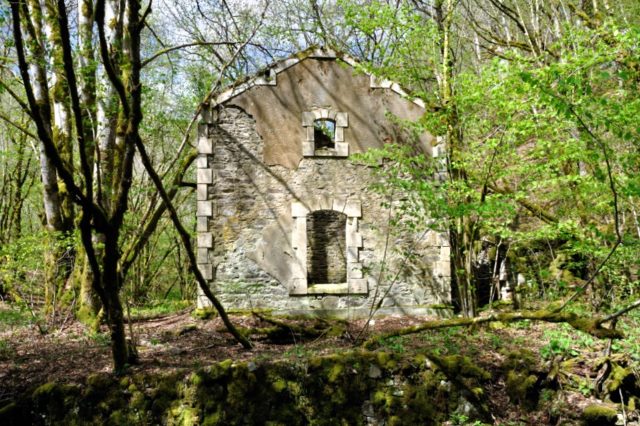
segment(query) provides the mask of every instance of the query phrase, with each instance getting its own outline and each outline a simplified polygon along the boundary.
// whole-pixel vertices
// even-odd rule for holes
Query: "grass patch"
[[[1,339],[0,340],[0,360],[2,360],[9,359],[15,355],[15,351],[14,349],[7,340]]]
[[[628,318],[624,318],[617,326],[618,328],[622,329],[626,336],[626,338],[618,341],[614,341],[612,347],[615,352],[623,352],[629,354],[632,359],[637,362],[640,361],[640,312],[636,311],[629,314]]]
[[[26,310],[22,309],[3,303],[0,306],[0,331],[8,330],[13,328],[26,326],[32,323],[32,316]]]
[[[136,306],[131,306],[131,316],[134,318],[146,317],[159,315],[172,314],[193,306],[195,302],[192,300],[165,300],[161,301],[153,302],[149,305],[134,307]]]

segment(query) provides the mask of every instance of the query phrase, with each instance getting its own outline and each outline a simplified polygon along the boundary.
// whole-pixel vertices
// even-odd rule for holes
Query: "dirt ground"
[[[608,342],[583,337],[569,344],[561,343],[571,335],[559,325],[526,323],[518,325],[495,324],[473,329],[459,328],[428,332],[389,339],[383,343],[383,350],[409,353],[429,351],[444,355],[458,353],[468,356],[494,376],[484,391],[488,394],[495,424],[558,424],[566,407],[577,410],[597,400],[590,391],[598,374],[597,359],[608,353]],[[245,350],[226,332],[220,318],[201,320],[193,317],[191,309],[176,313],[134,321],[126,326],[133,331],[139,353],[139,363],[131,367],[132,373],[153,373],[202,367],[224,359],[262,361],[295,360],[312,354],[316,355],[354,348],[356,339],[363,331],[365,321],[350,322],[339,336],[322,336],[304,342],[293,339],[286,343],[275,343],[263,337],[252,337],[253,350]],[[53,381],[61,383],[82,383],[90,374],[111,371],[111,357],[107,329],[99,334],[92,333],[80,323],[69,322],[63,327],[44,335],[34,326],[0,327],[0,373],[0,406],[41,384]],[[537,370],[552,370],[552,364],[571,360],[563,377],[557,379],[561,389],[533,410],[524,410],[513,402],[505,390],[506,384],[500,369],[511,350],[529,349],[536,356]],[[425,319],[417,317],[375,319],[361,337],[417,324]],[[232,315],[232,321],[241,328],[266,327],[271,325],[251,315]],[[637,412],[624,412],[626,424],[631,425],[637,420]],[[560,342],[553,346],[552,341]]]
[[[322,337],[313,341],[282,343],[273,343],[264,338],[252,337],[253,350],[244,350],[226,331],[222,322],[218,317],[202,320],[193,317],[190,309],[175,314],[163,315],[155,318],[135,320],[125,326],[133,330],[139,355],[139,363],[132,366],[132,372],[147,372],[166,371],[179,368],[195,368],[226,359],[243,360],[255,359],[270,360],[296,355],[302,352],[319,354],[341,348],[350,348],[364,326],[364,320],[349,324],[345,336],[331,337]],[[0,339],[9,344],[0,355],[0,404],[31,388],[50,381],[65,383],[81,383],[89,374],[112,371],[111,356],[107,328],[103,326],[100,334],[91,333],[82,323],[72,322],[43,336],[36,326],[0,328]],[[420,323],[418,318],[387,318],[375,320],[369,329],[392,329]],[[254,317],[245,315],[231,315],[232,322],[239,328],[265,327],[270,325]]]

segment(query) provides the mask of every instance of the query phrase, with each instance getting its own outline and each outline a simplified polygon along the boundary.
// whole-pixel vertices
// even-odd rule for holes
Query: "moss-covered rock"
[[[206,307],[204,308],[199,308],[194,310],[192,314],[193,317],[202,320],[206,320],[214,318],[218,315],[217,311],[212,307]]]
[[[506,384],[507,393],[511,401],[528,409],[534,409],[538,402],[539,397],[538,376],[512,370],[507,373]]]
[[[32,394],[31,399],[31,403],[34,411],[42,413],[46,417],[55,418],[62,417],[73,405],[79,393],[79,389],[75,386],[52,383],[46,383],[37,388]]]
[[[543,379],[546,375],[539,368],[535,354],[532,351],[525,349],[520,350],[504,351],[502,353],[505,358],[501,368],[503,375],[504,373],[507,394],[511,401],[529,410],[535,409],[540,398],[540,393],[543,387]]]
[[[502,365],[502,370],[506,373],[509,371],[514,370],[522,372],[528,372],[537,370],[538,368],[537,358],[533,351],[526,349],[517,349],[519,350],[501,351],[501,353],[505,358],[505,359]]]
[[[446,357],[439,361],[440,368],[426,362],[427,356],[415,357],[383,352],[352,351],[325,356],[310,356],[307,360],[299,359],[296,363],[284,362],[259,364],[226,360],[195,371],[166,374],[138,374],[122,377],[100,374],[90,376],[82,386],[61,385],[53,383],[42,385],[24,401],[0,409],[1,424],[40,424],[44,415],[48,424],[104,424],[121,425],[154,424],[185,425],[268,424],[304,425],[363,424],[367,418],[388,424],[441,424],[458,405],[462,394],[444,372],[451,374],[456,370],[461,377],[486,378],[486,372],[463,357]]]
[[[19,414],[19,406],[14,402],[10,403],[0,407],[0,424],[11,424],[8,420],[16,418]]]
[[[601,404],[590,404],[583,410],[582,417],[582,421],[585,426],[612,426],[616,424],[617,418],[617,410],[609,405]]]
[[[611,372],[605,384],[606,389],[610,394],[615,395],[620,390],[633,391],[636,387],[636,378],[631,368],[626,368],[616,362],[612,362],[612,367]]]
[[[449,377],[461,376],[465,378],[473,378],[483,380],[487,380],[491,377],[490,373],[473,363],[469,357],[459,355],[439,356],[430,353],[429,359]]]

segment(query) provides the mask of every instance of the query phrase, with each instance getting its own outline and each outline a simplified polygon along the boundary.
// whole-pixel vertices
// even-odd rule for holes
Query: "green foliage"
[[[487,424],[477,420],[473,420],[467,415],[455,412],[450,415],[450,424],[457,426],[483,426]]]
[[[384,339],[380,340],[381,347],[386,348],[392,351],[397,353],[401,353],[405,352],[404,339],[402,336],[395,336]]]
[[[629,355],[631,359],[637,362],[640,362],[640,318],[637,312],[629,315],[629,318],[623,322],[618,324],[618,327],[622,329],[626,336],[626,338],[621,340],[612,342],[612,350],[617,353],[625,353]]]
[[[620,26],[609,19],[594,27],[567,24],[561,28],[553,45],[536,58],[514,47],[475,68],[460,66],[460,73],[454,74],[452,107],[439,105],[438,91],[420,91],[438,72],[439,45],[442,41],[433,21],[424,19],[407,9],[398,10],[374,2],[375,12],[359,5],[347,7],[347,20],[366,35],[401,27],[407,33],[375,71],[415,89],[431,109],[416,123],[406,126],[414,131],[427,131],[435,135],[450,134],[452,125],[459,136],[447,142],[446,164],[451,175],[443,182],[433,185],[433,176],[443,165],[410,144],[403,146],[388,145],[360,156],[360,160],[376,168],[388,184],[376,186],[379,191],[399,199],[396,224],[405,228],[453,230],[467,242],[451,255],[474,257],[474,240],[501,242],[507,245],[519,270],[528,274],[538,293],[557,296],[579,285],[607,257],[615,238],[613,201],[617,202],[617,213],[637,217],[639,194],[640,158],[637,144],[640,134],[640,99],[638,88],[640,70],[637,65],[639,28],[631,26]],[[594,304],[598,307],[606,301],[620,297],[639,284],[628,271],[639,268],[637,254],[640,244],[638,233],[630,229],[623,236],[624,242],[600,273]],[[557,261],[559,255],[564,259],[554,270],[549,265]],[[451,108],[455,108],[455,118],[452,122]],[[420,62],[422,53],[429,58]]]
[[[38,296],[43,294],[43,288],[41,285],[44,276],[43,263],[44,252],[46,247],[46,242],[48,239],[45,233],[33,233],[35,234],[26,235],[10,243],[0,246],[0,284],[4,287],[4,291],[8,293],[14,300],[23,301],[34,295]]]
[[[307,357],[309,354],[309,352],[305,345],[300,345],[296,344],[291,348],[286,351],[285,350],[285,355],[293,359],[297,359]]]
[[[565,324],[555,329],[545,331],[544,338],[548,343],[540,348],[540,355],[545,359],[551,359],[558,355],[565,357],[574,357],[579,355],[579,349],[587,350],[592,348],[595,343],[593,337],[585,333],[574,330]]]
[[[109,347],[110,343],[111,343],[109,334],[97,332],[92,332],[88,334],[88,336],[96,345],[104,347]]]
[[[159,301],[154,301],[146,305],[132,307],[130,312],[132,317],[142,317],[162,315],[176,313],[192,306],[194,301],[188,300],[161,300]]]
[[[11,345],[10,342],[4,339],[0,339],[0,360],[5,360],[9,359],[15,355],[15,351]]]
[[[0,306],[0,331],[6,330],[17,327],[24,326],[30,324],[32,320],[32,316],[28,313],[26,309],[21,309],[17,306],[13,306],[2,303]]]
[[[570,356],[575,356],[579,353],[576,350],[572,349],[571,340],[565,337],[554,337],[549,339],[549,343],[541,348],[540,352],[542,357],[545,359],[550,359],[557,355]]]

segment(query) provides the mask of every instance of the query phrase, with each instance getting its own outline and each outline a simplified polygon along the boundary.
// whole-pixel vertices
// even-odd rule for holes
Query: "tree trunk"
[[[69,92],[64,72],[60,32],[56,21],[57,17],[55,4],[47,0],[45,8],[44,30],[50,45],[49,65],[52,72],[51,85],[51,100],[53,107],[53,121],[52,132],[53,142],[68,170],[73,171],[73,150],[71,144],[71,136],[72,130]],[[50,236],[47,267],[45,302],[49,311],[55,314],[57,302],[63,300],[63,293],[67,290],[67,282],[73,270],[75,259],[75,250],[68,241],[74,228],[74,207],[70,195],[64,188],[63,182],[57,182],[60,222],[53,235]]]
[[[85,149],[85,154],[88,164],[94,164],[95,156],[95,140],[96,128],[93,124],[97,121],[96,88],[96,72],[93,37],[94,9],[94,0],[80,0],[78,8],[79,62],[80,66],[79,95],[86,114],[83,120],[83,132],[87,137]],[[76,285],[79,295],[77,317],[86,324],[91,325],[95,330],[99,325],[99,313],[101,306],[100,300],[92,287],[93,274],[86,254],[83,250],[82,266],[80,273],[76,274]],[[96,240],[93,246],[99,246]]]
[[[113,232],[105,233],[106,237],[104,247],[102,281],[101,285],[106,294],[106,298],[103,302],[106,308],[107,318],[111,334],[111,346],[115,372],[119,374],[126,369],[128,361],[128,353],[127,349],[123,310],[119,295],[120,286],[118,270],[118,232]]]
[[[43,186],[43,202],[45,214],[46,228],[49,233],[44,258],[45,284],[45,303],[48,312],[54,312],[60,288],[63,288],[67,275],[67,268],[62,267],[65,255],[64,248],[60,241],[60,237],[64,235],[70,222],[64,218],[63,197],[60,192],[57,173],[55,166],[45,151],[45,146],[41,140],[40,147],[40,168]],[[48,38],[45,30],[43,13],[40,2],[32,1],[30,5],[30,12],[27,16],[23,16],[23,22],[27,29],[26,36],[26,41],[30,48],[29,73],[33,82],[33,96],[40,113],[38,118],[42,121],[43,130],[51,139],[55,139],[58,133],[52,126],[49,89],[46,66],[49,62],[45,55],[45,42]],[[26,9],[28,5],[22,5]],[[47,24],[46,28],[51,29]]]

